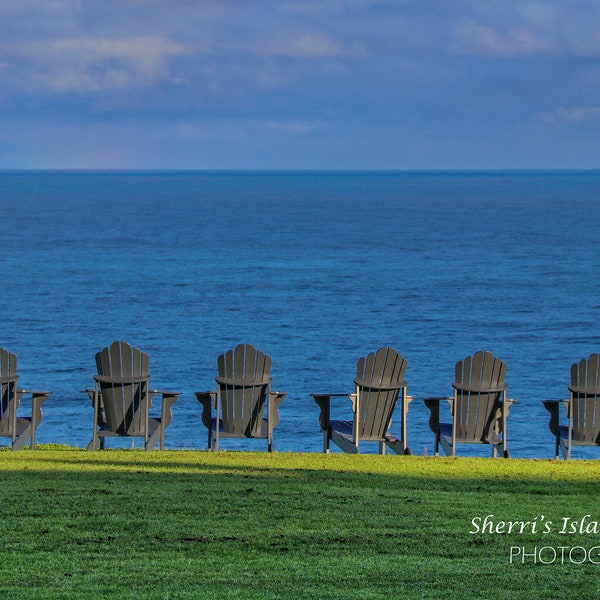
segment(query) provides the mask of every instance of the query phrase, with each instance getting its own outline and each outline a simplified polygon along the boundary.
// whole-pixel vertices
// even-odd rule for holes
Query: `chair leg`
[[[164,450],[164,431],[163,422],[161,419],[153,418],[147,419],[145,441],[145,450],[148,451],[153,450],[158,442],[160,450]]]
[[[37,425],[35,422],[35,417],[33,414],[32,417],[29,427],[31,431],[30,432],[30,449],[34,451],[36,444],[36,429]]]
[[[99,436],[94,436],[90,441],[87,446],[87,450],[89,451],[104,450],[105,446],[105,439],[104,437],[100,438]]]
[[[562,454],[564,460],[568,460],[570,457],[570,447],[566,444],[565,443],[564,438],[559,438],[558,442],[560,451],[557,451],[557,459],[560,455],[561,452]]]
[[[267,428],[268,429],[267,436],[267,452],[272,453],[274,448],[272,431],[268,423]]]
[[[12,447],[12,451],[17,451],[23,448],[25,445],[28,439],[28,434],[24,433],[17,437],[17,439],[13,442]]]
[[[212,431],[212,451],[217,452],[219,448],[219,436],[221,423],[220,422],[218,415],[215,419]]]
[[[99,449],[103,449],[100,444],[100,439],[95,432],[92,438],[92,439],[88,445],[87,449],[89,450],[87,451],[95,451]],[[103,438],[102,441],[104,441]]]

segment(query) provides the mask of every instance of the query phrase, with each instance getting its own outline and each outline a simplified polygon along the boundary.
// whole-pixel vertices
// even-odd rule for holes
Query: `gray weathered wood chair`
[[[269,452],[273,451],[273,431],[279,420],[278,408],[286,394],[281,392],[271,392],[271,383],[270,370],[272,362],[271,358],[249,344],[240,344],[235,348],[229,350],[218,357],[217,391],[196,392],[197,400],[203,405],[202,422],[208,429],[208,448],[217,452],[220,438],[260,438],[267,439],[267,447]]]
[[[544,405],[551,415],[549,426],[555,437],[555,455],[558,459],[560,450],[566,460],[570,459],[572,446],[600,446],[600,354],[594,353],[571,366],[571,383],[568,387],[571,398],[563,400],[544,400]],[[565,405],[568,425],[560,425],[560,404]]]
[[[151,450],[160,439],[160,450],[164,449],[164,438],[165,430],[172,420],[171,407],[179,396],[180,392],[169,392],[149,389],[150,376],[148,371],[149,359],[147,354],[123,341],[115,341],[108,347],[99,352],[95,356],[98,374],[94,376],[95,386],[93,390],[87,390],[94,408],[94,422],[92,439],[88,446],[88,450],[96,450],[105,447],[105,440],[109,437],[144,437],[145,450]],[[162,405],[160,417],[149,417],[152,398],[157,394],[162,394]]]
[[[17,356],[4,348],[0,348],[0,436],[11,437],[12,450],[20,450],[29,439],[31,449],[35,448],[36,429],[42,421],[42,405],[47,399],[51,392],[47,391],[37,391],[18,389],[17,384],[18,377],[17,372]],[[31,395],[32,408],[30,417],[17,416],[17,410],[24,395]]]
[[[429,424],[435,435],[435,455],[438,456],[440,443],[447,455],[455,456],[457,443],[488,444],[492,446],[492,456],[496,457],[499,451],[505,459],[509,457],[506,435],[506,421],[509,409],[515,400],[505,398],[507,387],[504,382],[507,368],[506,364],[489,352],[480,351],[456,363],[455,369],[454,396],[445,398],[425,398],[424,400],[431,413]],[[443,399],[449,403],[452,420],[450,423],[440,421],[440,403]]]
[[[379,453],[384,454],[387,446],[398,454],[411,454],[407,445],[406,424],[406,415],[411,397],[407,396],[404,378],[407,365],[406,360],[392,348],[384,347],[358,360],[354,393],[344,394],[311,394],[320,409],[319,421],[323,436],[323,451],[328,454],[331,441],[346,453],[359,453],[359,442],[379,442]],[[353,416],[352,420],[342,420],[332,419],[331,410],[331,397],[344,396],[350,400]],[[393,413],[397,404],[400,404],[400,438],[390,433]]]

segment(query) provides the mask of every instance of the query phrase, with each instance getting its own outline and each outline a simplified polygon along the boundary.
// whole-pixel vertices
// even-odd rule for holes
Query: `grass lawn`
[[[0,596],[14,598],[420,598],[600,598],[600,485],[600,461],[553,461],[320,454],[172,451],[152,452],[117,450],[89,453],[82,450],[41,446],[35,451],[0,451],[1,492]],[[509,533],[507,522],[518,522]]]

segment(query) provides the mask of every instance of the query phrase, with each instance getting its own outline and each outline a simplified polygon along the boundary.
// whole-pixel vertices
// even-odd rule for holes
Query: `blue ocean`
[[[517,400],[508,417],[507,442],[512,457],[553,458],[554,444],[542,400],[568,397],[570,364],[600,350],[600,172],[52,172],[0,171],[2,318],[0,344],[18,355],[21,388],[52,390],[37,437],[38,443],[62,443],[85,448],[92,435],[93,410],[84,389],[92,387],[96,352],[116,340],[125,340],[149,353],[153,387],[182,392],[165,435],[167,448],[206,449],[206,436],[194,392],[214,388],[217,355],[240,343],[251,343],[272,357],[273,389],[287,392],[274,442],[278,451],[322,451],[317,408],[310,393],[352,391],[357,359],[383,346],[392,346],[406,358],[408,393],[414,397],[407,416],[409,446],[414,454],[433,454],[433,438],[423,397],[451,395],[455,362],[481,349],[491,351],[507,363],[508,396]],[[264,440],[222,440],[221,449],[266,449]],[[460,446],[460,455],[490,456],[489,446]],[[574,458],[600,457],[600,449],[575,449]],[[131,447],[131,440],[109,441],[110,447]],[[339,411],[349,411],[348,402],[341,398]],[[377,451],[364,443],[362,451]]]

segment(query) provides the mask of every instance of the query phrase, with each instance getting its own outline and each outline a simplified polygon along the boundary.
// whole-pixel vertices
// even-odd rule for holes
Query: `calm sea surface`
[[[84,390],[93,385],[94,353],[119,338],[149,352],[153,387],[182,391],[166,435],[168,448],[206,449],[206,437],[194,391],[213,389],[217,355],[241,342],[251,343],[273,357],[273,388],[288,392],[274,438],[279,451],[321,451],[321,436],[311,392],[351,392],[357,358],[388,344],[408,359],[408,391],[414,398],[408,414],[409,444],[414,454],[432,453],[432,438],[422,397],[450,394],[455,362],[480,349],[488,349],[508,363],[509,396],[519,400],[509,415],[508,440],[512,457],[553,457],[553,440],[541,399],[566,397],[570,364],[600,349],[600,172],[370,173],[0,172],[1,271],[2,279],[0,344],[18,355],[21,387],[52,390],[38,434],[39,443],[63,443],[84,447],[92,435],[92,409]],[[265,442],[224,440],[223,449],[265,449]],[[463,446],[459,453],[488,456],[489,448]],[[600,457],[600,450],[576,450],[576,457]]]

